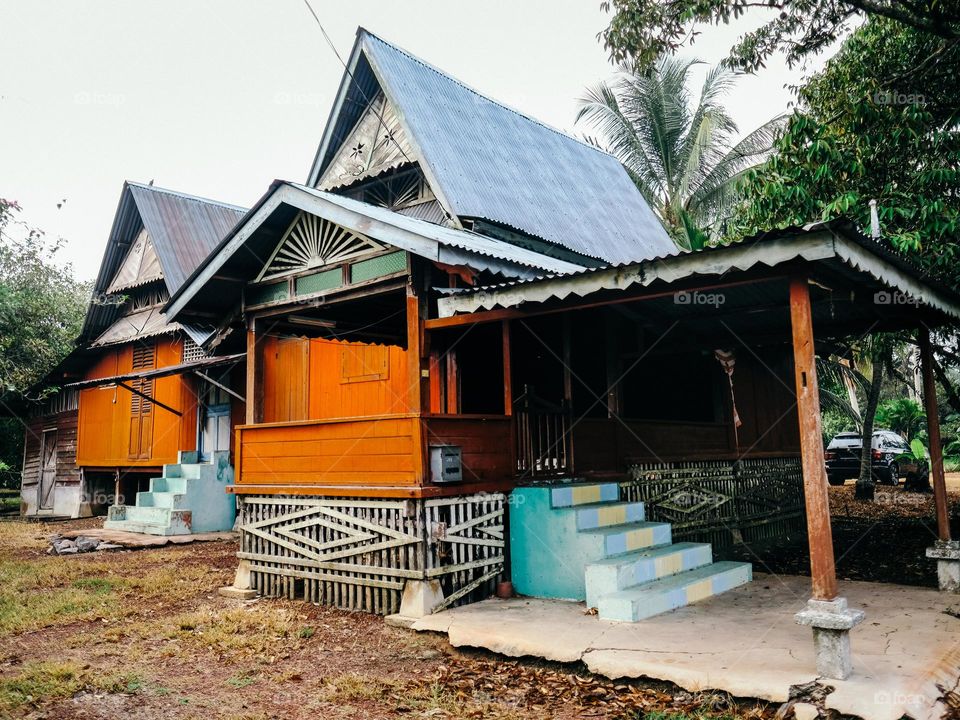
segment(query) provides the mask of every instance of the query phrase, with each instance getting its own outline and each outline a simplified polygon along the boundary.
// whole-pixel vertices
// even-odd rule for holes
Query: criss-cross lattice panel
[[[284,235],[260,274],[258,281],[300,271],[341,262],[385,249],[386,246],[320,217],[301,211]]]
[[[802,515],[803,504],[799,461],[795,458],[763,458],[733,462],[725,460],[653,463],[636,463],[629,469],[632,480],[622,485],[624,499],[645,502],[647,511],[647,519],[672,523],[674,538],[712,542],[719,546],[730,542],[731,537],[748,536],[758,539],[792,532]]]
[[[376,612],[389,611],[398,601],[405,579],[422,577],[421,539],[416,518],[403,501],[256,498],[244,501],[242,524],[243,544],[238,557],[249,561],[255,587],[266,595],[303,596],[305,600]]]
[[[487,494],[427,500],[425,504],[426,527],[430,551],[427,555],[426,577],[440,578],[445,597],[443,603],[435,611],[493,594],[496,583],[503,570],[505,541],[504,534],[505,495],[499,493]]]

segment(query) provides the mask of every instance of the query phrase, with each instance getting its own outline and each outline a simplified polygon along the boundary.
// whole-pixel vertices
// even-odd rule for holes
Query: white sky
[[[301,0],[97,0],[0,0],[0,196],[21,202],[25,221],[67,241],[62,258],[73,263],[80,278],[95,276],[125,178],[245,206],[253,205],[275,177],[304,182],[343,70]],[[314,8],[343,58],[347,59],[358,24],[412,52],[492,97],[561,129],[572,130],[577,98],[584,87],[610,74],[611,67],[596,35],[607,23],[597,0],[404,0],[311,0]],[[800,82],[802,70],[788,71],[778,59],[759,75],[742,79],[727,103],[742,131],[748,131],[787,108],[792,97],[786,86]],[[685,54],[717,62],[747,25],[708,29]]]

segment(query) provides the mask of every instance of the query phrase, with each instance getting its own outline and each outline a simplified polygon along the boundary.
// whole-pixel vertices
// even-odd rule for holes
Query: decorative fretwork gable
[[[323,190],[349,185],[360,179],[374,176],[389,169],[415,161],[414,153],[392,104],[380,92],[371,102],[330,163],[316,186]]]
[[[141,230],[129,250],[106,292],[110,294],[142,285],[163,278],[163,272],[152,240],[145,228]]]
[[[317,216],[301,211],[286,232],[258,277],[258,281],[323,266],[342,262],[386,249],[386,246]]]

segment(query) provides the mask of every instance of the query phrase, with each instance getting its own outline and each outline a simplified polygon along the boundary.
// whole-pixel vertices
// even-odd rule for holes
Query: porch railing
[[[514,410],[517,444],[516,469],[519,477],[557,476],[573,472],[573,457],[570,427],[570,413],[564,405],[556,405],[536,396],[533,386],[524,386],[524,392],[514,402]]]

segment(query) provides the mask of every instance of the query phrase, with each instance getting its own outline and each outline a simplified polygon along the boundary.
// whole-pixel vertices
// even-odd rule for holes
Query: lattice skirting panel
[[[440,609],[481,599],[493,593],[504,566],[504,494],[496,493],[425,500],[355,499],[294,496],[240,496],[241,549],[237,556],[250,562],[252,587],[265,596],[284,597],[379,614],[397,613],[406,580],[439,580],[446,599]]]
[[[644,501],[648,519],[672,523],[674,539],[713,543],[716,548],[742,541],[754,542],[802,532],[805,525],[801,468],[799,457],[745,459],[738,461],[696,461],[635,464],[629,468],[630,480],[621,484],[623,497],[632,501]]]

